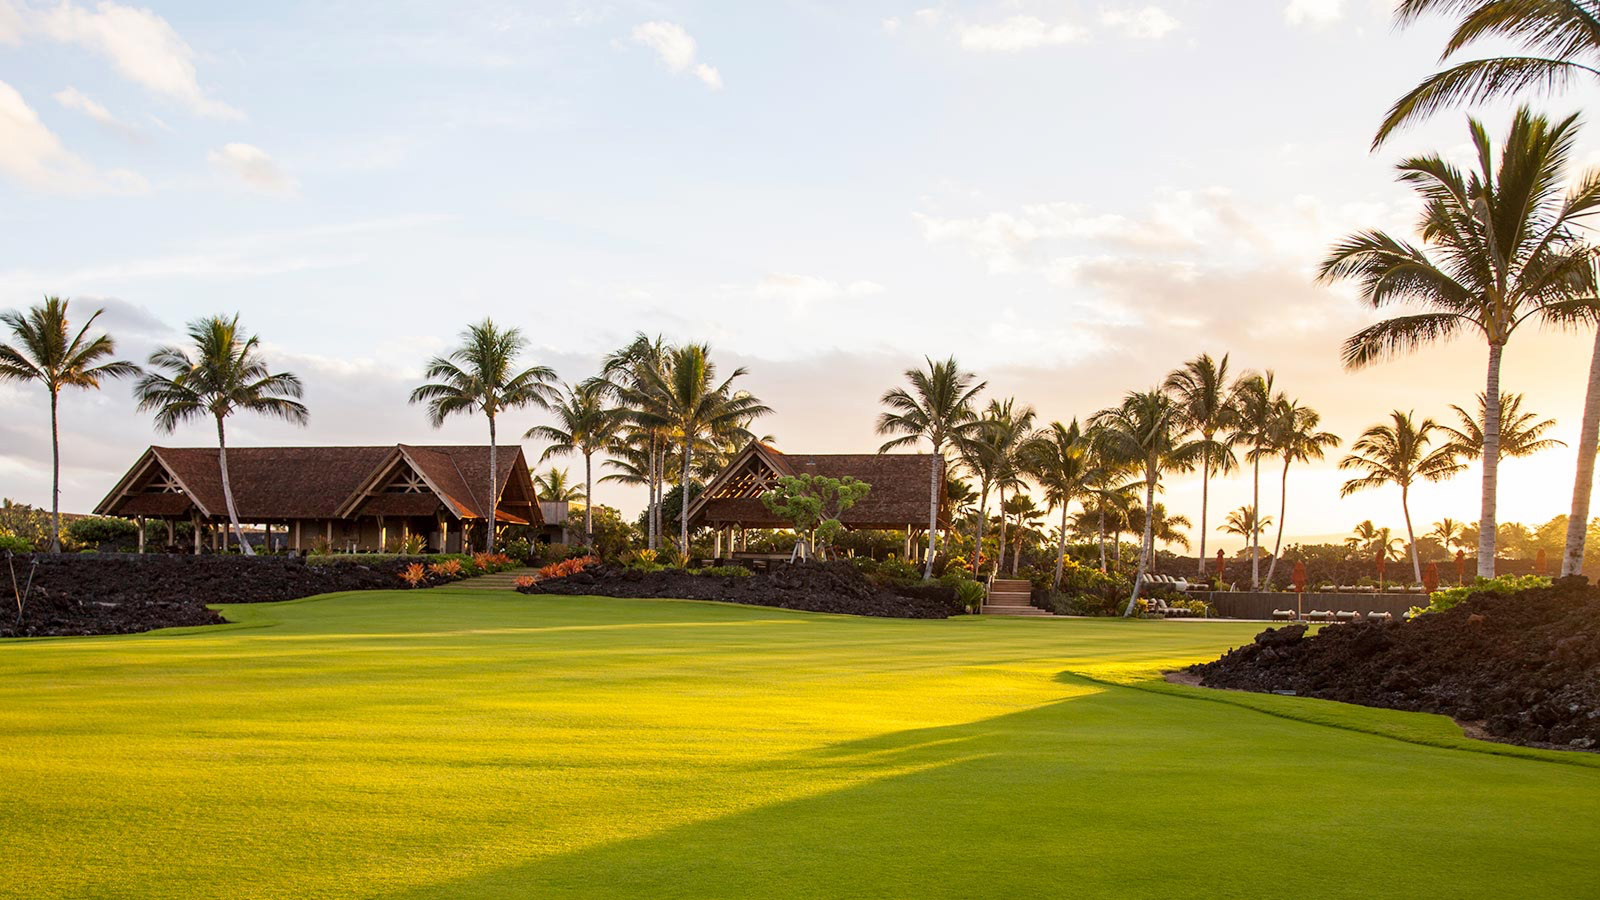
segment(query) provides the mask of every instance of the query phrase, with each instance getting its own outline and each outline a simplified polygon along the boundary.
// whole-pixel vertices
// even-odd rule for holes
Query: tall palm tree
[[[648,493],[646,522],[647,548],[658,549],[662,533],[661,508],[665,470],[665,451],[668,445],[661,399],[652,388],[659,382],[669,347],[661,336],[651,337],[639,331],[628,345],[607,355],[602,362],[601,378],[615,397],[626,421],[628,431],[620,438],[642,456],[642,466],[637,466],[643,478],[633,483],[646,484]],[[620,473],[601,480],[627,480],[630,476]]]
[[[725,379],[719,381],[709,344],[690,344],[668,349],[662,370],[647,373],[650,390],[660,401],[659,421],[678,442],[682,502],[679,515],[680,533],[679,553],[688,553],[688,509],[691,504],[690,483],[694,452],[697,446],[723,433],[733,432],[750,438],[746,427],[753,419],[772,411],[750,393],[734,389],[733,382],[748,372],[738,367]]]
[[[1007,532],[1008,515],[1006,508],[1008,490],[1015,492],[1022,490],[1026,448],[1033,435],[1036,412],[1031,405],[1018,405],[1013,397],[1001,401],[991,400],[974,430],[973,439],[978,440],[991,456],[1000,509],[996,573],[1004,567],[1008,549]]]
[[[1077,420],[1073,419],[1069,425],[1054,422],[1031,439],[1024,450],[1025,468],[1042,489],[1046,501],[1052,510],[1059,510],[1061,519],[1057,537],[1056,558],[1052,585],[1059,587],[1064,568],[1065,550],[1069,507],[1075,501],[1080,501],[1089,489],[1089,481],[1092,475],[1090,448]]]
[[[1155,544],[1175,545],[1187,551],[1191,545],[1185,530],[1193,525],[1185,515],[1168,513],[1163,503],[1157,501],[1153,507],[1152,533]],[[1144,507],[1136,505],[1130,508],[1128,515],[1130,525],[1136,530],[1143,531],[1146,513]]]
[[[1200,445],[1184,440],[1188,428],[1180,408],[1170,395],[1158,388],[1149,391],[1128,393],[1121,405],[1096,414],[1095,421],[1116,456],[1137,461],[1145,490],[1144,508],[1152,509],[1162,474],[1169,471],[1186,471],[1193,468],[1200,455]],[[1132,615],[1143,587],[1153,553],[1153,516],[1145,516],[1140,555],[1126,616]]]
[[[987,386],[971,373],[962,371],[952,356],[940,363],[927,358],[927,369],[908,369],[904,374],[910,388],[894,387],[881,396],[880,402],[889,409],[879,415],[876,428],[880,435],[899,435],[880,446],[881,453],[927,440],[932,448],[930,479],[928,548],[923,577],[930,578],[937,549],[937,528],[940,482],[944,450],[948,445],[957,447],[976,430],[977,417],[973,409],[974,399]]]
[[[62,388],[99,389],[102,379],[138,375],[139,367],[128,361],[110,359],[115,353],[115,341],[106,334],[90,336],[89,331],[104,310],[96,310],[74,334],[71,330],[68,313],[69,301],[48,295],[42,304],[30,308],[27,312],[9,311],[0,314],[0,319],[11,331],[16,345],[0,343],[0,381],[39,382],[49,394],[52,445],[52,492],[51,553],[60,553],[60,475],[59,396]]]
[[[961,464],[978,482],[974,531],[975,546],[973,564],[974,576],[981,574],[980,563],[984,535],[988,517],[987,510],[989,495],[1001,477],[1001,453],[996,441],[997,436],[992,428],[986,428],[981,420],[980,425],[957,442],[956,448]]]
[[[1118,543],[1128,508],[1134,500],[1132,496],[1138,485],[1132,481],[1139,469],[1139,461],[1123,455],[1117,441],[1108,438],[1104,430],[1095,418],[1091,418],[1083,432],[1090,457],[1090,475],[1088,480],[1091,500],[1084,503],[1086,512],[1092,508],[1102,573],[1110,571],[1107,551],[1106,538],[1108,527],[1114,527],[1118,533]],[[1116,555],[1120,558],[1120,546],[1113,544]]]
[[[1037,506],[1031,496],[1023,493],[1016,493],[1002,505],[1002,515],[1011,517],[1016,523],[1012,538],[1011,575],[1015,577],[1019,568],[1022,549],[1029,538],[1038,536],[1034,526],[1042,522],[1045,511]]]
[[[1320,413],[1300,404],[1298,400],[1286,400],[1280,401],[1272,432],[1273,450],[1283,461],[1280,483],[1280,509],[1274,546],[1266,578],[1268,584],[1272,583],[1282,546],[1287,502],[1287,479],[1291,464],[1296,462],[1305,463],[1324,458],[1327,450],[1338,446],[1340,439],[1338,435],[1320,430]]]
[[[532,482],[538,497],[555,502],[583,502],[587,505],[587,496],[584,486],[572,482],[569,469],[552,467],[542,473],[536,472],[532,473]]]
[[[1202,497],[1199,536],[1198,576],[1205,575],[1209,481],[1213,474],[1227,475],[1238,467],[1238,462],[1227,436],[1237,423],[1238,413],[1236,386],[1228,383],[1228,354],[1215,361],[1207,354],[1201,354],[1167,376],[1164,387],[1177,398],[1190,425],[1199,434],[1201,451]]]
[[[1521,407],[1523,398],[1521,394],[1503,393],[1500,400],[1501,414],[1499,445],[1500,458],[1521,458],[1559,446],[1565,446],[1564,442],[1542,436],[1557,424],[1554,419],[1541,419],[1534,412],[1524,412]],[[1460,428],[1441,426],[1441,430],[1449,435],[1451,451],[1464,460],[1477,460],[1483,455],[1486,414],[1484,396],[1479,393],[1476,415],[1457,405],[1450,406],[1459,419]]]
[[[488,317],[481,322],[471,325],[460,334],[461,344],[446,357],[435,357],[425,366],[424,377],[430,380],[412,391],[409,402],[426,404],[431,424],[438,429],[451,415],[481,412],[489,419],[490,466],[485,527],[485,552],[495,551],[495,513],[499,498],[497,418],[502,412],[527,407],[548,408],[559,396],[554,384],[557,380],[553,369],[539,365],[517,371],[518,360],[528,343],[519,328],[500,328]]]
[[[1476,153],[1475,168],[1467,174],[1438,155],[1408,159],[1399,165],[1400,179],[1411,185],[1424,201],[1421,226],[1424,248],[1377,230],[1353,234],[1333,247],[1318,273],[1321,280],[1356,279],[1367,303],[1376,309],[1409,304],[1415,311],[1368,326],[1347,340],[1343,352],[1345,367],[1355,369],[1468,331],[1480,334],[1488,345],[1478,573],[1493,576],[1501,411],[1500,369],[1504,346],[1518,327],[1531,318],[1567,323],[1595,314],[1594,278],[1589,251],[1578,241],[1573,228],[1600,207],[1600,177],[1587,176],[1569,194],[1561,192],[1577,131],[1576,116],[1554,123],[1524,108],[1517,111],[1502,151],[1498,153],[1481,122],[1470,119],[1471,138]]]
[[[553,457],[577,453],[584,458],[584,497],[593,496],[593,455],[608,449],[613,444],[621,423],[619,412],[606,404],[607,384],[595,379],[575,386],[563,386],[562,396],[550,405],[556,420],[555,424],[534,426],[524,434],[524,438],[543,440],[550,444],[539,457],[541,463]],[[593,526],[592,503],[585,502],[585,546],[593,549]]]
[[[230,318],[215,316],[195,320],[186,328],[191,347],[162,346],[150,355],[147,370],[136,386],[135,393],[140,411],[154,411],[157,428],[170,434],[181,423],[211,417],[214,421],[218,440],[220,477],[230,521],[244,555],[255,555],[243,533],[231,487],[227,458],[225,420],[235,411],[250,411],[304,426],[310,418],[306,407],[299,402],[304,390],[298,377],[288,372],[272,373],[260,354],[260,339],[241,330],[236,314]]]
[[[1429,13],[1459,14],[1460,18],[1440,58],[1441,63],[1477,41],[1510,41],[1524,48],[1525,54],[1491,57],[1461,62],[1429,77],[1392,105],[1373,142],[1374,149],[1402,128],[1443,109],[1461,105],[1472,105],[1534,89],[1552,90],[1575,81],[1590,82],[1600,76],[1600,6],[1591,0],[1400,0],[1395,13],[1397,25],[1407,26]]]
[[[1255,509],[1248,506],[1242,506],[1229,512],[1218,530],[1224,533],[1236,535],[1245,538],[1251,549],[1256,548],[1259,537],[1264,530],[1272,524],[1273,518],[1269,516],[1257,518]]]
[[[1448,444],[1430,449],[1434,433],[1441,428],[1431,419],[1416,420],[1413,413],[1396,410],[1391,413],[1391,422],[1373,426],[1351,445],[1351,452],[1339,464],[1339,469],[1361,471],[1363,475],[1345,482],[1341,489],[1341,498],[1360,491],[1390,485],[1400,488],[1401,502],[1416,582],[1422,582],[1422,571],[1409,509],[1409,493],[1413,484],[1419,480],[1434,482],[1445,480],[1465,468],[1457,461]]]
[[[1275,377],[1271,370],[1261,374],[1247,374],[1240,379],[1235,388],[1237,404],[1231,441],[1247,447],[1246,460],[1252,465],[1252,496],[1251,509],[1260,510],[1260,470],[1262,461],[1276,454],[1274,440],[1279,412],[1286,401],[1285,396],[1274,389]],[[1251,587],[1259,590],[1260,580],[1259,564],[1260,558],[1259,534],[1253,534],[1251,538]]]
[[[1590,84],[1600,73],[1600,6],[1592,0],[1406,0],[1396,8],[1397,23],[1405,26],[1430,11],[1459,15],[1457,26],[1442,56],[1441,62],[1478,40],[1507,40],[1522,47],[1522,55],[1493,57],[1460,63],[1426,80],[1392,107],[1373,143],[1375,147],[1400,127],[1446,106],[1511,95],[1534,88],[1555,89],[1573,81]],[[1579,574],[1582,566],[1597,452],[1600,448],[1600,328],[1595,328],[1561,575]]]

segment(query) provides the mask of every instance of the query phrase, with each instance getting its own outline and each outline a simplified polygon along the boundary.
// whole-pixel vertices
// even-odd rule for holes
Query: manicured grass
[[[113,638],[43,640],[0,644],[0,896],[26,897],[850,897],[1473,898],[1592,896],[1600,829],[1600,759],[1470,744],[1447,720],[1288,698],[1220,694],[1150,682],[1150,673],[1246,641],[1257,625],[971,619],[919,622],[847,618],[714,604],[504,595],[441,589],[414,593],[364,593],[224,610],[239,626]]]

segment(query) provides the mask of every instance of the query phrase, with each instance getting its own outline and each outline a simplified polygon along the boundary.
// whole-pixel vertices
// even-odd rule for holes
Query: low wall
[[[1306,614],[1313,610],[1355,611],[1365,615],[1370,612],[1388,612],[1398,618],[1414,606],[1426,605],[1426,596],[1422,594],[1308,592],[1300,596],[1298,608]],[[1204,592],[1190,591],[1186,596],[1207,601],[1214,606],[1220,617],[1267,620],[1275,609],[1297,609],[1297,594],[1290,592]]]

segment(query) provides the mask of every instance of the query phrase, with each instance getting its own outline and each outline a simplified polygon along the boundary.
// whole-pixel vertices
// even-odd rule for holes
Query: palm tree
[[[1029,536],[1038,536],[1034,526],[1042,521],[1045,511],[1037,506],[1031,496],[1017,492],[1002,505],[1002,516],[1010,516],[1015,520],[1016,526],[1013,536],[1013,552],[1011,556],[1011,575],[1015,576],[1018,571],[1022,549]]]
[[[1092,510],[1100,558],[1100,571],[1109,572],[1106,538],[1108,526],[1114,527],[1118,534],[1118,543],[1112,546],[1120,558],[1120,534],[1138,484],[1131,481],[1139,467],[1139,461],[1126,458],[1119,454],[1117,442],[1109,440],[1097,421],[1091,417],[1084,434],[1090,457],[1089,487],[1092,500],[1084,503],[1085,513]]]
[[[1281,551],[1287,502],[1287,478],[1291,464],[1295,462],[1307,463],[1324,458],[1327,450],[1338,446],[1340,438],[1333,433],[1319,430],[1320,414],[1313,409],[1300,404],[1298,400],[1285,400],[1279,402],[1272,434],[1273,450],[1283,461],[1280,483],[1280,509],[1274,546],[1266,578],[1267,583],[1271,585]]]
[[[932,448],[930,479],[928,546],[924,577],[930,579],[937,548],[937,525],[940,481],[945,446],[959,446],[976,431],[977,418],[973,410],[974,399],[987,385],[983,382],[974,383],[975,375],[962,371],[952,356],[941,363],[927,358],[927,369],[909,369],[904,374],[910,388],[892,388],[879,401],[889,409],[880,414],[876,428],[880,435],[901,435],[884,443],[880,448],[881,453],[927,440]]]
[[[1031,439],[1024,450],[1025,468],[1043,490],[1045,499],[1052,510],[1059,510],[1061,519],[1057,537],[1057,551],[1052,585],[1059,587],[1064,568],[1065,550],[1069,506],[1084,496],[1089,489],[1089,481],[1093,473],[1090,466],[1090,448],[1077,420],[1073,419],[1069,425],[1054,422]]]
[[[1522,411],[1521,405],[1523,398],[1521,394],[1503,393],[1500,400],[1501,414],[1499,452],[1500,458],[1521,458],[1558,446],[1565,446],[1564,442],[1542,436],[1557,424],[1554,419],[1540,419],[1536,413]],[[1450,446],[1456,455],[1465,460],[1478,460],[1483,454],[1486,413],[1483,394],[1478,394],[1478,411],[1475,416],[1458,405],[1450,405],[1460,421],[1460,429],[1442,425],[1440,429],[1451,436]]]
[[[1224,354],[1220,360],[1214,360],[1207,354],[1201,354],[1167,376],[1164,387],[1177,398],[1190,425],[1200,435],[1202,486],[1202,505],[1200,517],[1198,575],[1203,578],[1205,574],[1209,481],[1213,473],[1227,475],[1239,466],[1230,441],[1224,436],[1235,426],[1238,416],[1236,387],[1228,384],[1228,355]]]
[[[648,549],[657,549],[662,535],[661,509],[667,441],[661,399],[652,388],[658,383],[669,349],[661,336],[651,337],[639,331],[628,345],[606,356],[602,363],[601,378],[616,398],[628,428],[621,439],[639,458],[636,462],[630,454],[628,466],[633,467],[641,477],[636,481],[626,472],[627,466],[618,465],[624,472],[601,479],[646,484],[648,492],[646,527]]]
[[[1428,12],[1460,13],[1461,17],[1440,62],[1480,39],[1509,40],[1522,46],[1524,55],[1495,57],[1461,63],[1426,80],[1392,108],[1373,143],[1375,147],[1401,126],[1449,105],[1515,94],[1530,88],[1554,89],[1575,79],[1581,82],[1600,76],[1600,9],[1590,0],[1404,0],[1397,9],[1397,24],[1407,25]],[[1600,330],[1595,329],[1561,575],[1579,574],[1582,565],[1597,451],[1600,447]]]
[[[1433,482],[1445,480],[1463,469],[1447,444],[1430,450],[1433,433],[1441,428],[1431,419],[1415,420],[1413,413],[1396,410],[1391,413],[1391,422],[1373,426],[1351,445],[1351,452],[1339,464],[1339,469],[1362,471],[1363,476],[1348,481],[1341,487],[1341,498],[1360,491],[1392,484],[1400,488],[1401,501],[1416,582],[1422,582],[1422,572],[1409,510],[1409,491],[1418,479]]]
[[[569,469],[552,467],[542,473],[532,472],[532,482],[537,496],[549,501],[570,503],[579,502],[587,503],[587,495],[583,485],[576,484],[571,481]]]
[[[1162,474],[1167,471],[1188,471],[1199,460],[1200,448],[1198,444],[1184,441],[1187,426],[1180,408],[1170,395],[1157,388],[1149,391],[1129,393],[1120,406],[1097,413],[1095,420],[1112,452],[1119,457],[1138,461],[1145,491],[1144,508],[1152,509]],[[1131,616],[1143,586],[1153,552],[1153,516],[1145,516],[1140,555],[1126,616]]]
[[[149,370],[138,382],[135,393],[140,411],[154,411],[157,428],[170,434],[180,423],[210,417],[214,420],[218,440],[220,477],[230,522],[244,554],[254,556],[254,551],[242,532],[228,471],[225,429],[225,418],[237,411],[250,411],[305,426],[310,416],[300,400],[304,389],[298,377],[288,372],[272,373],[259,354],[259,338],[241,331],[237,314],[230,318],[216,316],[195,320],[186,329],[192,348],[165,346],[153,351],[148,360]]]
[[[1247,446],[1246,458],[1252,465],[1252,496],[1251,509],[1260,510],[1260,467],[1263,460],[1277,453],[1274,442],[1279,411],[1286,400],[1282,393],[1274,391],[1275,374],[1269,370],[1263,374],[1249,374],[1241,378],[1234,389],[1237,399],[1237,411],[1234,417],[1234,431],[1229,441]],[[1251,539],[1251,585],[1253,590],[1260,588],[1259,565],[1260,557],[1259,534],[1252,534]]]
[[[1600,205],[1600,177],[1586,177],[1567,195],[1560,194],[1577,131],[1575,115],[1554,124],[1524,108],[1517,111],[1502,152],[1498,156],[1481,122],[1469,121],[1477,167],[1468,175],[1438,155],[1408,159],[1399,166],[1401,180],[1411,184],[1425,202],[1420,227],[1426,249],[1379,231],[1358,232],[1334,246],[1318,273],[1321,280],[1357,279],[1366,302],[1378,310],[1397,304],[1423,308],[1367,327],[1347,340],[1343,352],[1345,367],[1354,369],[1472,330],[1482,335],[1488,345],[1478,571],[1481,576],[1493,576],[1501,410],[1500,368],[1503,349],[1515,330],[1530,317],[1568,323],[1595,314],[1594,279],[1589,252],[1576,238],[1573,228]]]
[[[1555,89],[1576,80],[1587,81],[1600,75],[1600,11],[1592,0],[1401,0],[1395,11],[1397,26],[1407,26],[1431,11],[1462,15],[1441,56],[1441,63],[1469,45],[1484,40],[1520,43],[1528,55],[1492,57],[1461,62],[1429,77],[1391,106],[1374,140],[1374,149],[1403,127],[1443,109],[1513,95],[1531,89]]]
[[[1433,538],[1449,551],[1466,546],[1464,539],[1464,529],[1462,523],[1446,516],[1434,524],[1432,530],[1425,536]]]
[[[1026,448],[1032,437],[1036,412],[1031,405],[1017,405],[1014,397],[1001,401],[991,400],[977,426],[975,439],[982,443],[992,458],[995,482],[1001,509],[999,521],[997,571],[1003,569],[1008,549],[1007,530],[1006,491],[1022,491]]]
[[[618,411],[606,405],[607,384],[592,379],[575,387],[563,385],[563,396],[550,406],[556,420],[556,424],[534,426],[524,434],[524,438],[548,441],[549,445],[540,456],[541,464],[552,457],[580,453],[584,461],[584,498],[593,495],[593,455],[608,449],[613,443],[622,422]],[[593,550],[592,504],[585,503],[585,546]]]
[[[719,383],[709,344],[691,344],[667,350],[662,370],[647,372],[649,391],[660,403],[659,421],[678,442],[681,492],[679,553],[688,553],[688,511],[693,499],[690,495],[690,480],[694,450],[714,437],[731,432],[750,438],[746,427],[753,419],[772,411],[750,393],[733,389],[733,382],[748,372],[739,367]]]
[[[1260,534],[1274,521],[1270,515],[1257,519],[1254,507],[1242,506],[1229,512],[1224,522],[1217,530],[1245,538],[1250,548],[1256,548]]]
[[[488,507],[485,512],[485,551],[493,553],[495,544],[495,515],[500,493],[496,423],[499,413],[524,407],[548,408],[559,396],[553,384],[557,380],[553,369],[537,365],[517,372],[518,359],[528,342],[517,327],[502,329],[487,317],[482,322],[468,326],[460,335],[461,345],[445,357],[435,357],[425,366],[424,377],[431,380],[411,392],[410,403],[426,403],[431,424],[438,429],[451,415],[481,412],[488,418],[490,445]]]
[[[107,359],[115,354],[115,341],[106,334],[91,336],[87,333],[103,310],[96,310],[75,334],[71,331],[68,315],[69,301],[47,295],[42,305],[31,307],[27,312],[9,311],[0,314],[0,320],[11,330],[16,345],[0,343],[0,381],[39,382],[49,393],[52,446],[52,494],[51,553],[60,553],[60,483],[59,396],[62,388],[98,389],[102,379],[137,375],[140,369],[129,361]]]
[[[1179,514],[1169,514],[1162,502],[1156,502],[1153,507],[1152,533],[1155,544],[1176,545],[1187,551],[1192,546],[1184,530],[1191,527],[1192,523],[1186,516]],[[1145,507],[1134,505],[1128,512],[1129,524],[1136,530],[1142,531],[1145,523]]]

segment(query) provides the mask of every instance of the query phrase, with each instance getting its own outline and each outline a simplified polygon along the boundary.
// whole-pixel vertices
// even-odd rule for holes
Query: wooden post
[[[714,530],[714,542],[713,551],[714,563],[722,557],[723,540],[724,530],[721,526]]]
[[[173,547],[175,544],[175,524],[173,520],[169,518],[166,521],[168,539],[167,544],[168,547]]]
[[[193,543],[194,555],[201,555],[202,546],[201,529],[198,517],[191,515],[191,521],[193,528]]]
[[[449,522],[447,517],[440,517],[440,551],[446,553],[450,552],[449,547]]]
[[[905,539],[902,559],[909,559],[911,555],[912,541],[912,526],[908,524],[905,530]]]
[[[378,518],[378,552],[382,553],[387,552],[386,537],[386,526],[384,518],[381,514]]]
[[[294,524],[293,549],[297,551],[302,550],[302,521],[297,519]]]
[[[328,552],[330,553],[334,552],[333,543],[333,521],[331,518],[326,521],[326,540],[328,547]]]
[[[136,518],[138,528],[138,553],[142,556],[145,552],[145,519],[142,515]]]

